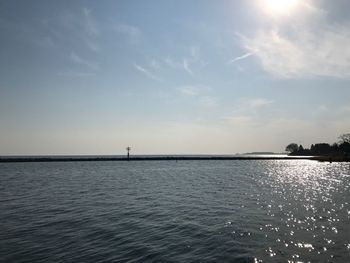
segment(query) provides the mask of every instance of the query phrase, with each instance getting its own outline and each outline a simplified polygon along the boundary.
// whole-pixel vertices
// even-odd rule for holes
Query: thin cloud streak
[[[149,78],[157,81],[161,81],[162,79],[155,75],[151,72],[145,68],[139,65],[135,64],[134,65],[135,69],[140,72],[142,73]]]
[[[253,55],[254,54],[249,52],[241,56],[235,57],[237,58],[232,59],[227,63],[230,64],[231,64],[237,61],[245,59]]]
[[[71,61],[75,63],[76,64],[84,66],[89,68],[93,70],[97,70],[99,69],[99,65],[96,63],[82,58],[75,53],[73,52],[71,52],[70,57]]]
[[[249,101],[248,100],[248,105],[252,108],[260,108],[266,106],[267,106],[273,103],[273,101],[272,100],[268,100],[263,98],[256,98],[258,99],[253,99]]]
[[[191,69],[190,70],[189,61],[186,59],[184,59],[183,62],[183,67],[187,73],[188,73],[193,76],[194,75]]]
[[[156,71],[165,71],[169,69],[177,70],[181,70],[191,76],[195,76],[198,73],[200,73],[200,70],[208,64],[201,59],[199,52],[201,48],[194,46],[187,48],[191,51],[189,55],[184,55],[180,57],[165,56],[158,59],[156,58],[152,58],[149,63],[149,67]]]
[[[93,14],[93,10],[84,7],[74,12],[66,10],[61,11],[58,16],[51,19],[44,19],[41,21],[41,25],[44,29],[48,31],[47,36],[49,38],[54,42],[55,46],[60,47],[60,48],[74,41],[79,43],[80,48],[86,47],[89,51],[98,52],[100,51],[99,39],[100,33],[100,24],[97,20]]]

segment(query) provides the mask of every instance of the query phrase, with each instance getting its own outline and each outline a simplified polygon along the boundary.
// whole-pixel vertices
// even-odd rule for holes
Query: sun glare
[[[284,15],[288,15],[297,8],[297,7],[300,3],[300,0],[261,0],[261,4],[264,11],[270,15],[279,16]]]

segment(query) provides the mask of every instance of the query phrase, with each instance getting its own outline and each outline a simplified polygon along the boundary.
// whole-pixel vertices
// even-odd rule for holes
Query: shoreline
[[[53,156],[51,157],[0,157],[0,163],[8,163],[31,162],[74,162],[109,161],[180,161],[207,160],[311,160],[325,162],[350,162],[350,157],[339,157],[317,156],[310,156],[306,157],[300,156],[285,156],[281,157],[273,156],[151,156],[129,157],[131,158],[123,157],[110,157],[106,156],[96,157],[57,157]]]

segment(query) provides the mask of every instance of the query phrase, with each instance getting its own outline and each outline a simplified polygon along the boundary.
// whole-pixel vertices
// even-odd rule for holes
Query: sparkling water
[[[350,163],[325,163],[301,160],[239,160],[235,161],[174,161],[27,163],[0,163],[0,260],[4,262],[295,262],[348,262],[350,255]]]

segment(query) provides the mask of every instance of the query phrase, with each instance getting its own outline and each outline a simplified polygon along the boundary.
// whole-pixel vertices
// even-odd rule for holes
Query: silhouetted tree
[[[350,143],[350,133],[346,133],[348,134],[343,134],[338,137],[340,139],[340,143],[339,141],[340,145],[342,143]]]
[[[295,143],[290,143],[290,144],[286,146],[285,151],[292,153],[298,151],[299,148],[297,144]]]
[[[350,152],[350,143],[346,142],[345,142],[339,145],[339,151],[344,154],[349,154]]]
[[[331,145],[327,143],[322,143],[312,144],[310,148],[310,149],[305,148],[301,145],[298,146],[296,143],[291,143],[284,149],[288,152],[290,152],[290,155],[306,155],[329,156],[349,156],[350,154],[350,133],[346,134],[344,134],[339,136],[340,141],[338,142],[340,143],[334,143]]]
[[[333,152],[338,152],[339,148],[338,144],[337,143],[333,143],[331,147]]]
[[[331,146],[327,143],[317,143],[319,144],[315,144],[312,150],[312,154],[319,155],[324,155],[328,154],[332,152],[331,150]]]

